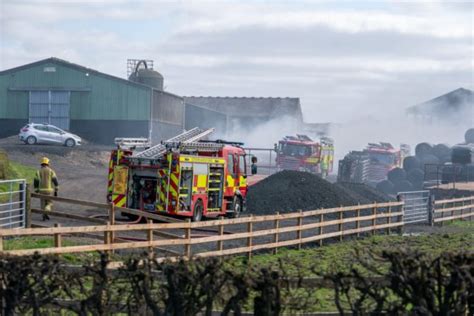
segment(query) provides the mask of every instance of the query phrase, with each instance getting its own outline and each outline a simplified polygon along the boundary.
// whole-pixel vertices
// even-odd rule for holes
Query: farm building
[[[135,72],[131,74],[128,80],[110,75],[56,58],[50,58],[0,72],[0,137],[10,136],[18,133],[20,128],[29,122],[40,123],[49,123],[77,134],[89,141],[111,144],[115,137],[151,137],[154,142],[170,137],[182,131],[184,127],[184,101],[182,97],[163,91],[163,77],[157,72],[147,67],[137,67]]]
[[[470,89],[460,88],[425,102],[412,106],[407,109],[407,114],[425,122],[432,123],[454,122],[458,123],[462,123],[464,122],[472,124],[474,123],[474,93]]]
[[[191,96],[184,98],[186,105],[185,123],[187,129],[199,123],[205,127],[215,126],[219,130],[225,130],[227,135],[231,136],[237,134],[243,129],[249,129],[267,122],[281,120],[285,124],[289,124],[296,129],[303,122],[301,106],[299,98],[257,97],[229,97]]]

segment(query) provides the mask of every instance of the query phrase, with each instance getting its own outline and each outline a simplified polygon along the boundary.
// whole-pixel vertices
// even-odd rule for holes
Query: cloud
[[[340,121],[365,115],[398,111],[402,108],[431,98],[461,86],[473,89],[473,37],[472,4],[433,3],[429,2],[403,3],[397,1],[352,3],[348,2],[295,1],[290,3],[231,1],[212,2],[202,1],[24,1],[2,0],[0,4],[0,70],[54,56],[121,77],[125,76],[125,63],[127,58],[141,58],[154,59],[156,68],[165,75],[165,85],[169,91],[183,95],[284,96],[300,97],[307,121]]]

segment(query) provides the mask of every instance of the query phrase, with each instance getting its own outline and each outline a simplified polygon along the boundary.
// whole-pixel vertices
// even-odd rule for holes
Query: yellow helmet
[[[44,165],[42,164],[49,165],[49,159],[47,157],[43,157],[41,160],[41,164]]]

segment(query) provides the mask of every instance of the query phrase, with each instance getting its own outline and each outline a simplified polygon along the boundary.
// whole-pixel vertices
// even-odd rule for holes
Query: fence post
[[[428,214],[429,225],[433,227],[435,223],[434,221],[435,217],[435,198],[434,194],[431,194],[429,195]]]
[[[444,214],[445,214],[444,210],[446,206],[446,203],[443,202],[442,207],[441,213],[441,217],[443,218],[445,217]],[[444,220],[441,220],[440,222],[442,227],[444,224]]]
[[[110,203],[109,212],[109,221],[112,226],[115,225],[115,207],[114,203]],[[111,232],[111,239],[113,243],[115,239],[115,232]]]
[[[219,220],[220,222],[218,228],[218,233],[221,238],[224,234],[224,228],[223,221],[223,217],[220,217]],[[221,240],[220,239],[217,243],[217,250],[219,251],[223,251],[223,241]]]
[[[388,212],[389,216],[388,217],[387,224],[389,225],[387,230],[387,234],[390,235],[391,233],[391,226],[390,228],[391,220],[391,205],[389,205],[388,208]]]
[[[252,256],[252,242],[253,242],[251,234],[253,231],[253,215],[250,216],[250,220],[247,224],[247,231],[249,235],[247,239],[248,254],[248,260],[250,260]]]
[[[321,223],[320,230],[320,236],[319,245],[322,246],[323,244],[323,238],[324,230],[322,224],[323,226],[324,220],[324,214],[321,214],[320,217],[320,225]]]
[[[298,227],[297,234],[297,239],[299,240],[298,249],[301,250],[302,246],[301,239],[302,241],[302,232],[301,227],[303,223],[303,211],[301,210],[299,210],[299,215],[297,223]]]
[[[184,252],[184,256],[187,258],[191,258],[191,225],[191,221],[188,217],[186,220],[187,225],[185,231],[185,238],[187,242],[186,241]]]
[[[377,215],[377,205],[376,202],[374,208],[373,206],[372,215],[375,217],[372,220],[372,235],[375,235],[376,231],[376,220],[375,216]]]
[[[62,245],[62,237],[60,233],[55,233],[54,236],[54,245],[56,248],[60,248]],[[58,223],[56,223],[55,222],[54,227],[57,227],[55,228],[62,226]]]
[[[148,230],[147,231],[147,241],[148,241],[150,245],[148,249],[149,251],[149,257],[152,258],[153,258],[153,247],[151,244],[153,241],[153,230],[151,226],[152,226],[153,222],[151,219],[148,219],[147,222],[149,226]]]
[[[30,228],[31,226],[31,186],[28,184],[26,184],[26,192],[25,211],[25,224],[26,228]]]
[[[110,222],[107,221],[106,226],[106,228],[104,232],[104,244],[109,246],[111,245],[110,230],[109,232],[110,226]],[[111,250],[109,249],[106,251],[109,256],[110,256],[111,252]]]
[[[276,231],[274,235],[273,241],[275,245],[276,244],[279,242],[279,234],[280,220],[279,218],[280,212],[277,212],[276,215],[277,217],[275,221],[274,222],[274,227]],[[273,254],[277,254],[278,252],[278,246],[275,246],[274,250],[273,248]]]
[[[360,228],[360,203],[358,203],[358,209],[356,211],[356,215],[357,219],[356,222],[357,236],[359,239],[360,235],[360,230],[359,232]]]
[[[338,229],[340,234],[339,239],[339,241],[343,242],[343,232],[342,227],[343,229],[342,221],[343,217],[342,206],[341,204],[341,209],[339,210],[339,214],[338,218],[340,222],[338,225]]]

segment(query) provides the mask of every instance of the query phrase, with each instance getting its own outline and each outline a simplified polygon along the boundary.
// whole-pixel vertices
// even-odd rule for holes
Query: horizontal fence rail
[[[291,246],[300,246],[306,243],[317,242],[334,238],[342,238],[349,235],[372,234],[382,230],[388,232],[403,227],[403,202],[390,202],[300,212],[261,216],[255,216],[233,219],[225,219],[196,222],[182,221],[167,223],[153,223],[149,220],[147,224],[126,224],[87,226],[38,228],[28,228],[20,230],[0,230],[0,239],[17,236],[54,236],[55,247],[45,248],[14,250],[4,250],[3,253],[14,255],[30,255],[36,252],[43,254],[58,254],[94,251],[111,251],[141,249],[155,250],[159,247],[170,247],[167,252],[187,257],[204,257],[246,253],[250,256],[255,251]],[[66,246],[62,244],[62,236],[96,234],[103,235],[103,242],[99,244]],[[142,239],[118,235],[122,233],[146,234]],[[199,230],[213,232],[211,236],[192,235]],[[113,211],[129,211],[128,209],[112,208]],[[234,228],[233,232],[224,231],[230,227]],[[176,247],[184,248],[182,252],[177,252]],[[0,244],[3,250],[3,240]],[[147,212],[133,211],[143,213]]]
[[[454,220],[470,218],[474,217],[474,196],[470,196],[472,197],[468,197],[434,201],[433,220],[433,224],[438,223],[442,223],[446,221],[452,221]]]
[[[0,229],[0,252],[14,255],[29,255],[37,252],[41,254],[59,254],[97,251],[118,252],[148,251],[163,254],[162,258],[197,257],[219,256],[235,254],[246,254],[250,257],[255,251],[272,250],[275,254],[279,248],[291,246],[301,248],[303,244],[342,240],[350,236],[358,236],[383,232],[401,231],[407,223],[406,201],[379,203],[280,214],[244,217],[235,219],[219,219],[192,223],[181,219],[107,204],[31,193],[27,195],[26,217],[31,219],[31,214],[46,214],[43,210],[31,207],[30,199],[48,199],[56,202],[85,207],[89,210],[95,209],[98,216],[88,217],[76,212],[49,211],[49,216],[85,222],[87,226],[47,227],[16,229]],[[474,197],[469,197],[441,200],[428,203],[428,210],[432,224],[459,219],[465,219],[474,217]],[[3,248],[4,240],[14,237],[25,237],[27,236],[50,236],[54,242],[54,246],[47,248],[8,250]],[[139,219],[133,222],[116,221],[117,213],[133,215]],[[64,238],[75,237],[75,243],[63,243]],[[149,223],[140,223],[140,219],[146,219]],[[154,219],[162,223],[153,223]]]

